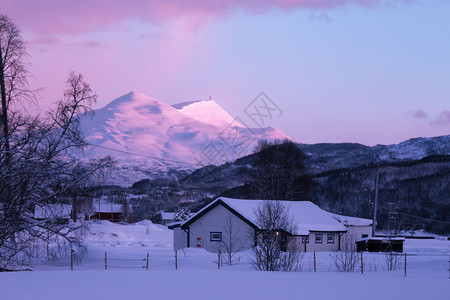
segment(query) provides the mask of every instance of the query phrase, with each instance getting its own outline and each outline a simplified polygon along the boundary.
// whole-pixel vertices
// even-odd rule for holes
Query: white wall
[[[307,252],[314,251],[335,251],[339,249],[339,234],[341,233],[333,232],[311,232],[309,236],[309,241],[306,245],[306,249]],[[322,243],[316,243],[316,234],[322,234]],[[328,234],[332,234],[334,237],[334,243],[328,243]],[[304,246],[303,242],[300,247],[301,247],[302,251],[304,251],[305,244]],[[301,242],[302,239],[299,236],[298,239]]]
[[[345,226],[347,227],[347,231],[346,235],[353,237],[356,241],[357,240],[361,239],[363,234],[367,234],[369,238],[370,237],[372,236],[372,226]]]
[[[190,247],[197,247],[197,238],[201,238],[202,244],[199,248],[203,248],[210,252],[218,252],[218,250],[224,251],[223,243],[227,243],[230,239],[230,227],[233,232],[231,233],[235,237],[233,242],[235,251],[242,251],[252,247],[254,242],[252,235],[254,231],[251,226],[250,226],[227,209],[221,205],[218,205],[190,225]],[[210,232],[222,232],[222,242],[212,241],[210,239]]]
[[[179,227],[173,229],[174,238],[174,242],[173,245],[175,250],[178,250],[182,248],[186,248],[187,246],[187,233]]]

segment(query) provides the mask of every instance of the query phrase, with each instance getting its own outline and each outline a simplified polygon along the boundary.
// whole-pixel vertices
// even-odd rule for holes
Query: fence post
[[[146,270],[148,270],[149,264],[149,253],[147,253],[146,266]]]
[[[74,257],[73,258],[74,255],[74,251],[71,247],[71,271],[73,271],[73,267]]]
[[[407,274],[407,254],[405,251],[404,264],[404,276],[408,275]]]
[[[262,254],[260,250],[256,250],[258,254],[258,266],[259,270],[263,270],[261,268],[261,260],[262,260],[261,256]]]
[[[316,272],[316,253],[317,252],[313,251],[314,261],[314,272]]]
[[[177,271],[177,250],[175,250],[175,267]]]
[[[361,274],[364,274],[363,257],[363,253],[361,250]]]
[[[107,252],[105,252],[105,270],[107,270]]]
[[[220,269],[220,266],[221,252],[219,248],[218,253],[218,269]]]

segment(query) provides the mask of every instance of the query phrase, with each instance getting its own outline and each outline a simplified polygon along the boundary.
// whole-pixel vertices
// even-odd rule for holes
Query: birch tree
[[[233,214],[227,213],[224,219],[224,223],[222,239],[220,246],[222,253],[224,253],[224,262],[229,265],[236,264],[240,259],[238,253],[243,250],[248,243],[248,239],[246,234],[242,234],[243,230],[239,224],[233,220]]]
[[[85,162],[80,159],[82,152],[88,145],[85,141],[79,126],[80,119],[89,115],[97,97],[82,75],[71,72],[67,80],[63,96],[54,109],[50,111],[42,117],[29,116],[15,108],[22,101],[33,100],[34,93],[28,89],[27,55],[25,44],[16,25],[6,15],[0,15],[0,86],[1,90],[0,173],[0,268],[5,268],[14,261],[18,261],[21,255],[32,255],[31,247],[38,241],[47,241],[56,237],[65,241],[72,246],[80,243],[79,231],[85,228],[83,224],[72,222],[65,224],[54,218],[38,220],[32,216],[36,207],[44,207],[49,204],[57,203],[60,196],[72,190],[104,168],[111,166],[113,162],[108,156],[94,161]]]

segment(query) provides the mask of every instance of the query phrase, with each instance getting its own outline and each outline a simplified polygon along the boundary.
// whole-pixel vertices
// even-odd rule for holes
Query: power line
[[[122,153],[127,154],[143,157],[158,160],[163,161],[174,162],[183,164],[187,164],[192,165],[204,167],[208,165],[197,163],[188,162],[175,160],[162,158],[158,157],[141,154],[136,153],[128,151],[115,149],[103,146],[102,146],[89,143],[87,144],[94,147],[102,148],[108,150]]]
[[[450,224],[450,222],[437,220],[428,218],[421,217],[413,215],[407,214],[408,213],[397,212],[400,214],[405,215],[407,216],[416,218],[425,220],[435,222],[447,224]]]
[[[397,211],[396,212],[396,213],[404,215],[411,217],[420,219],[428,221],[442,223],[446,224],[450,224],[450,222],[438,220],[433,219],[429,218],[422,217],[401,212]],[[387,210],[390,209],[384,206],[381,206],[383,209]]]

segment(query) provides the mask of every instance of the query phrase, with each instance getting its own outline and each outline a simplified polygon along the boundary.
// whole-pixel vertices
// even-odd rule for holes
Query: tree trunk
[[[6,150],[8,154],[7,154],[9,157],[9,148],[10,150],[9,137],[8,121],[7,112],[7,100],[6,96],[5,79],[4,69],[3,58],[3,54],[1,46],[1,42],[0,45],[0,88],[1,92],[2,112],[2,116],[1,123],[3,123],[3,133],[5,137],[5,150]]]

